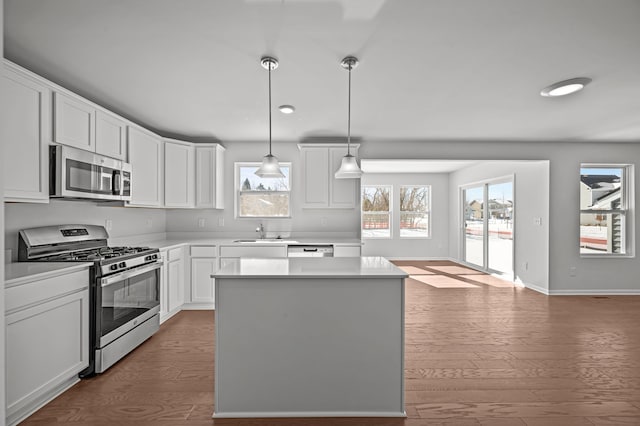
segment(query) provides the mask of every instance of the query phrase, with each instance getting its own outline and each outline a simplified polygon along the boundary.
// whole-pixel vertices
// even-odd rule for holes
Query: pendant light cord
[[[268,70],[268,84],[269,92],[268,96],[269,102],[269,156],[273,155],[272,154],[271,146],[272,144],[272,122],[271,101],[271,75],[272,63],[269,63]]]
[[[349,70],[348,68],[349,73],[348,82],[348,131],[348,151],[347,155],[350,156],[350,122],[351,100],[351,74],[352,66],[353,65],[349,64]]]

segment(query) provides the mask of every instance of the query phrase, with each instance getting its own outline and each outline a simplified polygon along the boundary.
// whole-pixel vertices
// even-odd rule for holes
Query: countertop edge
[[[7,271],[11,269],[11,265],[24,264],[25,269],[28,269],[28,265],[37,262],[16,262],[9,264],[5,264],[5,288],[8,288],[32,282],[55,277],[86,269],[87,269],[94,264],[90,262],[74,263],[64,263],[60,262],[50,263],[45,263],[52,268],[51,270],[27,274],[18,275],[12,278],[6,278]],[[46,262],[38,262],[42,264]]]

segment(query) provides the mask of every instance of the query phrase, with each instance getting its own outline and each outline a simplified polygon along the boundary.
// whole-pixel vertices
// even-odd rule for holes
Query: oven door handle
[[[105,287],[110,285],[141,274],[159,269],[160,269],[163,263],[161,262],[155,262],[155,263],[139,268],[128,270],[118,274],[106,277],[101,279],[101,287]]]

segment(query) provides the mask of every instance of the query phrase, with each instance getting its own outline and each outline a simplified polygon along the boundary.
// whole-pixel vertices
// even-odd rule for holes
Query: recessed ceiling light
[[[290,114],[294,112],[295,112],[295,107],[291,105],[282,105],[278,107],[281,112],[285,114]]]
[[[580,78],[575,78],[555,83],[543,89],[540,94],[545,97],[555,97],[567,95],[581,90],[588,84],[593,80],[589,78],[582,77]]]

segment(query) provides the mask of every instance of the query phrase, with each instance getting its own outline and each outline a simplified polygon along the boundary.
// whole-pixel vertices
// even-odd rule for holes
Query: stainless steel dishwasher
[[[333,245],[329,244],[320,244],[322,245],[314,244],[307,245],[305,244],[297,244],[293,245],[287,245],[287,257],[333,257],[334,253],[334,249]]]

